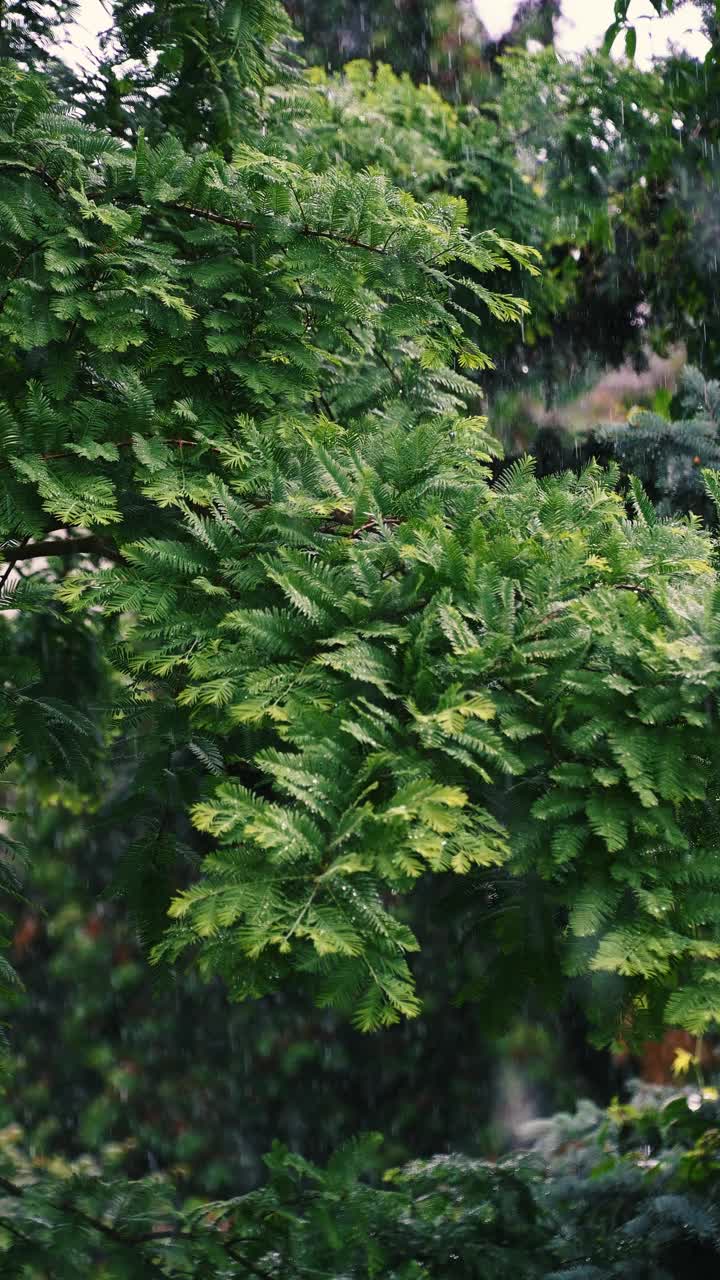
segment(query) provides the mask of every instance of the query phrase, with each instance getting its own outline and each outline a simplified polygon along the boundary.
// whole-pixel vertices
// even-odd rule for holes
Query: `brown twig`
[[[371,531],[378,528],[378,521],[372,516],[366,523],[353,530],[351,537],[354,539],[361,537],[364,532]],[[402,522],[401,518],[389,516],[380,519],[382,524],[389,527],[396,527]]]
[[[574,598],[566,601],[559,601],[538,621],[533,630],[526,638],[532,638],[541,627],[558,617],[571,605],[576,602]],[[607,585],[610,589],[626,591],[645,597],[654,602],[655,598],[652,590],[639,584],[623,582],[619,583],[600,584],[598,585]]]
[[[236,218],[179,202],[168,202],[165,207],[194,216],[213,223],[226,226],[238,231],[252,231],[258,229],[257,223],[251,220]],[[376,246],[352,237],[344,236],[339,233],[314,228],[305,225],[301,227],[289,228],[300,234],[315,238],[327,239],[345,246],[364,250],[386,257],[386,250],[381,246]]]

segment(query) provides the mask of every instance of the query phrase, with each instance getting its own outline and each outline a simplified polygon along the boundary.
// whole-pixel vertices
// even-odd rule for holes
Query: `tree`
[[[67,699],[83,714],[99,745],[86,769],[76,759],[72,783],[26,763],[22,793],[22,836],[32,877],[31,903],[17,908],[13,954],[29,997],[11,1010],[13,1073],[4,1115],[22,1119],[34,1149],[50,1157],[78,1151],[97,1153],[107,1141],[136,1140],[124,1150],[123,1171],[143,1175],[154,1162],[184,1166],[189,1186],[209,1194],[243,1189],[257,1180],[260,1157],[278,1133],[321,1161],[343,1136],[362,1127],[369,1112],[388,1135],[395,1161],[467,1140],[471,1115],[472,1149],[505,1140],[492,1126],[497,1060],[488,1040],[495,1027],[524,1053],[523,1033],[508,1029],[506,1013],[485,1000],[469,1019],[451,997],[472,984],[482,966],[471,913],[448,891],[442,915],[431,886],[415,895],[411,912],[425,944],[419,963],[428,1006],[424,1022],[395,1027],[379,1066],[377,1049],[328,1011],[317,1012],[280,993],[270,1006],[229,1008],[218,983],[208,992],[192,971],[159,988],[147,984],[143,950],[161,937],[171,886],[192,876],[205,844],[183,816],[201,781],[195,748],[174,752],[171,768],[163,744],[151,758],[145,748],[153,717],[133,721],[108,759],[106,717],[96,718],[116,697],[105,656],[117,640],[114,618],[90,628],[47,599],[36,613],[26,609],[6,634],[8,665],[33,673],[36,695],[53,707]],[[511,208],[504,187],[515,171],[487,119],[463,118],[432,89],[358,63],[341,76],[268,93],[261,107],[267,133],[280,153],[321,174],[341,170],[349,177],[372,165],[423,200],[445,187],[468,200],[473,229],[480,230],[485,216],[505,235],[524,240],[533,234],[533,206],[515,173],[517,195]],[[411,345],[393,339],[371,365],[343,369],[338,394],[367,397],[353,408],[415,400],[419,373]],[[527,1032],[543,1055],[537,1071],[545,1107],[568,1101],[578,1067],[553,1013],[551,1032]],[[154,138],[181,118],[192,147],[191,116],[176,109],[172,84],[164,96],[129,102],[122,81],[112,76],[128,114],[113,133],[136,132],[144,117]],[[436,408],[452,408],[479,390],[464,372],[441,368],[425,372]],[[485,313],[480,326],[459,311],[485,349],[500,351],[512,326]],[[498,270],[479,279],[540,299],[536,278],[517,269],[505,284]],[[319,1064],[333,1101],[318,1126],[313,1107],[301,1105],[316,1089]],[[35,558],[15,563],[36,588],[49,574],[43,561]],[[245,85],[247,136],[262,137],[253,90]],[[519,975],[512,1001],[523,1018],[533,1015]],[[448,1088],[443,1051],[454,1045],[454,1083]],[[70,556],[52,566],[51,579],[62,578],[74,562]],[[61,1042],[65,1049],[48,1065],[45,1044]],[[236,1114],[246,1115],[240,1136],[231,1121]],[[283,1061],[289,1085],[270,1066]],[[36,349],[26,372],[46,357]],[[482,1085],[477,1081],[477,1060],[485,1062]],[[243,1070],[237,1071],[237,1045],[242,1045]]]
[[[310,69],[311,90],[297,88],[292,97],[292,127],[288,129],[287,102],[284,98],[278,127],[302,163],[320,172],[329,165],[344,165],[355,171],[368,166],[383,171],[397,184],[421,199],[449,193],[465,202],[469,231],[480,232],[488,223],[506,237],[539,250],[550,229],[548,211],[536,192],[524,181],[513,138],[497,114],[450,105],[432,85],[414,85],[408,75],[398,76],[388,65],[380,63],[374,72],[367,60],[348,63],[339,74],[328,76],[318,68]],[[528,357],[529,345],[548,337],[560,303],[560,291],[553,288],[546,274],[529,273],[515,266],[509,279],[506,271],[491,274],[488,282],[499,291],[509,289],[526,300],[528,309],[521,328],[507,324],[502,313],[481,315],[480,325],[472,318],[473,292],[460,290],[458,314],[468,334],[493,352],[494,369],[470,375],[477,385],[464,387],[470,404],[492,393],[495,384],[515,377]],[[297,128],[298,118],[303,120],[302,131]]]
[[[31,214],[15,224],[6,249],[12,272],[1,321],[6,343],[7,536],[11,564],[50,554],[119,562],[68,575],[59,594],[71,608],[126,616],[116,678],[125,688],[114,716],[144,719],[143,752],[191,750],[220,780],[194,808],[195,824],[216,843],[202,878],[175,899],[176,930],[156,950],[157,958],[197,946],[205,973],[220,969],[236,995],[267,992],[296,972],[321,1001],[349,1006],[359,1026],[370,1027],[419,1010],[405,955],[418,945],[403,916],[402,900],[420,875],[474,872],[510,954],[528,943],[516,893],[536,883],[536,945],[551,974],[562,963],[626,977],[624,1001],[668,1001],[670,1015],[696,1029],[714,1015],[714,987],[703,978],[715,948],[712,893],[688,894],[688,884],[712,884],[714,857],[702,840],[690,845],[675,815],[680,802],[700,824],[714,767],[707,731],[714,693],[711,547],[695,530],[656,524],[639,489],[636,524],[628,526],[613,484],[595,471],[539,485],[521,465],[494,491],[488,486],[482,425],[456,417],[442,390],[454,352],[472,366],[485,362],[446,306],[445,262],[479,271],[526,252],[492,235],[470,241],[457,202],[436,200],[425,209],[378,178],[330,170],[320,177],[268,152],[245,150],[231,168],[215,155],[187,156],[175,141],[135,153],[66,119],[45,127],[47,99],[40,86],[9,73],[8,90],[18,102],[4,152],[6,203]],[[17,689],[7,709],[21,742],[60,714],[81,751],[84,722]],[[681,586],[710,628],[696,635],[672,601]],[[518,316],[518,302],[471,286],[496,313]],[[399,398],[392,371],[415,355],[416,374]],[[37,586],[16,590],[12,604],[34,606]],[[42,343],[44,360],[22,364]]]
[[[116,0],[112,7],[113,24],[102,36],[98,70],[87,76],[81,100],[85,120],[122,137],[134,137],[141,127],[150,140],[159,141],[168,131],[189,146],[209,143],[229,156],[234,144],[258,127],[258,103],[266,87],[288,76],[290,24],[281,0],[197,0],[164,0],[148,5],[132,0]]]
[[[408,73],[417,83],[431,83],[452,101],[478,103],[494,93],[492,84],[499,56],[513,46],[524,46],[529,39],[552,44],[560,0],[525,0],[517,8],[506,32],[497,41],[490,38],[486,27],[468,0],[403,0],[397,4],[387,0],[368,0],[359,6],[340,0],[328,4],[313,0],[294,0],[287,6],[303,38],[304,53],[309,62],[337,71],[350,60],[361,58],[390,65],[397,73]]]
[[[718,87],[712,65],[702,70],[692,57],[674,56],[650,72],[590,54],[577,64],[561,62],[550,50],[531,56],[517,51],[503,60],[503,86],[498,105],[505,135],[516,146],[527,181],[536,185],[545,218],[542,243],[550,288],[545,305],[552,314],[550,343],[528,325],[528,336],[538,344],[525,363],[545,365],[545,381],[551,393],[568,371],[579,371],[595,358],[601,367],[630,359],[641,365],[648,346],[664,354],[672,344],[685,343],[690,360],[712,376],[717,372],[718,330],[715,245],[715,163]]]
[[[309,61],[337,70],[351,59],[379,57],[399,71],[407,71],[417,80],[426,81],[430,79],[438,4],[433,0],[405,0],[399,5],[384,2],[355,5],[339,0],[329,5],[312,0],[290,0],[289,10],[298,30],[302,34]],[[462,7],[454,2],[450,7],[457,12]]]

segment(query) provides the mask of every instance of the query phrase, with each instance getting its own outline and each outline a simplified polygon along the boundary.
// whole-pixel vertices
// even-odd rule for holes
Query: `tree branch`
[[[257,229],[257,224],[250,220],[238,219],[211,211],[177,202],[169,202],[165,207],[179,212],[183,212],[207,221],[230,227],[238,231],[251,231]],[[310,237],[327,239],[348,247],[357,248],[383,256],[387,256],[385,248],[381,246],[375,246],[351,237],[344,236],[338,233],[311,228],[307,225],[289,229]]]
[[[165,1231],[149,1233],[135,1237],[126,1235],[120,1230],[88,1214],[71,1202],[61,1200],[57,1207],[119,1246],[130,1248],[172,1235],[177,1235],[176,1231]],[[16,1199],[23,1199],[26,1188],[18,1185],[3,1177],[0,1177],[0,1190]],[[143,1255],[144,1266],[161,1277],[165,1276],[151,1259]],[[2,1219],[0,1224],[22,1239],[31,1244],[35,1243],[28,1237],[23,1235]]]
[[[535,627],[525,638],[533,638],[545,624],[556,619],[571,605],[577,602],[577,596],[567,600],[556,602],[547,613],[540,618]],[[596,584],[613,590],[626,591],[647,599],[656,604],[655,596],[651,589],[640,584],[625,582],[616,583]]]
[[[16,557],[7,562],[7,568],[0,578],[0,592],[3,590],[12,572],[17,557]],[[20,543],[17,549],[19,555],[21,555],[23,549],[29,541],[29,536],[25,536]]]
[[[28,177],[32,176],[37,178],[55,194],[64,194],[59,182],[50,175],[45,169],[34,167],[22,161],[18,161],[3,158],[0,165],[4,169],[11,169],[18,170],[24,176]]]
[[[45,240],[37,244],[31,244],[30,248],[23,254],[19,257],[18,261],[13,269],[6,278],[6,282],[8,286],[7,290],[0,300],[0,314],[2,313],[12,293],[12,283],[19,274],[26,262],[45,245]]]
[[[10,566],[0,583],[1,588],[13,565],[20,561],[56,556],[67,557],[80,554],[87,555],[97,555],[123,564],[125,560],[116,548],[93,535],[89,535],[72,539],[50,539],[33,543],[26,540],[16,549],[3,557],[3,561]]]
[[[24,1194],[23,1188],[5,1178],[0,1176],[0,1191],[3,1191],[14,1198],[22,1198]]]
[[[227,1243],[221,1242],[223,1247],[227,1253],[233,1260],[238,1262],[243,1266],[254,1276],[258,1277],[258,1280],[269,1280],[268,1273],[258,1268],[251,1260],[234,1248],[232,1243]]]

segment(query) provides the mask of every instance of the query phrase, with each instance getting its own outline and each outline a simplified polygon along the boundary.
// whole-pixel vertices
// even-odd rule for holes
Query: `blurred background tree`
[[[40,66],[47,71],[48,63],[56,63],[60,52],[59,45],[65,38],[65,29],[78,14],[78,0],[5,0],[0,7],[0,58],[13,60],[24,66]]]

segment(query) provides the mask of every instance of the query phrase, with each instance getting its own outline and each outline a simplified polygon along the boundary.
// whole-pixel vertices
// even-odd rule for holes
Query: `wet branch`
[[[70,539],[49,539],[34,543],[26,540],[15,549],[4,554],[3,562],[9,566],[0,582],[0,589],[15,564],[22,561],[41,558],[58,557],[64,558],[76,555],[95,555],[124,564],[124,559],[119,551],[111,544],[93,535],[88,535]]]

